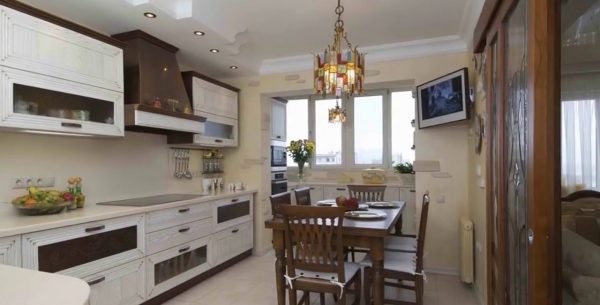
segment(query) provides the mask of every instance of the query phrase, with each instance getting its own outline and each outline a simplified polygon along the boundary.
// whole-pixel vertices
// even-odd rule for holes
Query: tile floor
[[[165,304],[170,305],[273,305],[277,304],[275,291],[274,268],[274,254],[271,252],[262,256],[253,256],[229,268],[179,295]],[[461,283],[458,277],[445,275],[428,274],[424,297],[425,305],[477,305],[477,301],[471,289]],[[392,288],[388,287],[385,295],[410,299],[415,297],[410,292],[406,291],[399,292]],[[332,296],[326,296],[327,304],[333,304]],[[319,304],[318,298],[315,294],[313,304]],[[347,303],[350,303],[350,296]]]

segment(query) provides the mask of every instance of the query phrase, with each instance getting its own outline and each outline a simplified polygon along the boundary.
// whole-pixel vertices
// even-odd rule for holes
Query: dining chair
[[[415,253],[417,252],[418,240],[419,237],[417,235],[403,234],[398,235],[391,235],[386,237],[384,246],[386,251]],[[420,218],[420,224],[425,220],[422,218],[427,217],[426,210],[423,209]]]
[[[358,198],[359,202],[384,201],[384,196],[386,185],[358,185],[355,184],[351,185],[347,185],[350,198]],[[356,253],[368,253],[368,249],[364,249],[360,248],[351,247],[347,250],[351,257],[351,259],[354,263],[356,260]]]
[[[357,198],[361,202],[365,202],[384,201],[384,196],[386,185],[347,185],[350,198]]]
[[[294,193],[296,200],[296,204],[299,205],[303,205],[310,206],[311,204],[310,191],[310,187],[303,187],[305,188],[296,189],[295,188]]]
[[[384,281],[384,285],[414,291],[416,296],[415,302],[402,302],[395,300],[384,299],[384,303],[393,304],[410,304],[423,305],[424,281],[425,275],[423,269],[423,261],[425,240],[429,205],[430,201],[428,192],[423,195],[423,201],[422,212],[425,216],[420,218],[419,232],[417,242],[417,253],[395,252],[386,251],[384,255],[384,268],[383,273]],[[364,271],[365,275],[365,296],[366,304],[371,304],[371,286],[373,279],[372,261],[368,256],[362,263],[365,267]],[[412,282],[415,285],[406,285],[403,281]],[[386,281],[386,279],[390,279],[395,281]]]
[[[277,194],[270,196],[271,207],[271,211],[274,218],[280,218],[283,216],[282,215],[280,211],[281,210],[281,206],[286,205],[291,205],[291,193],[289,192],[286,192]]]
[[[356,263],[345,262],[343,256],[336,253],[343,253],[343,238],[342,229],[345,209],[340,207],[287,206],[282,206],[281,210],[283,217],[286,253],[287,274],[284,276],[288,287],[289,295],[289,304],[297,304],[297,291],[304,291],[307,295],[304,299],[310,300],[310,292],[320,293],[321,305],[325,302],[324,293],[333,294],[337,305],[346,305],[346,294],[351,293],[355,295],[353,305],[360,305],[362,284],[361,265]]]

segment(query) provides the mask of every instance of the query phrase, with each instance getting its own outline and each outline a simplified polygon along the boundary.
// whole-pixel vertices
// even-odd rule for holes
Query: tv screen
[[[468,85],[467,81],[468,77],[466,68],[460,70],[421,85],[417,87],[418,94],[419,128],[423,128],[468,119],[469,115],[468,94]]]

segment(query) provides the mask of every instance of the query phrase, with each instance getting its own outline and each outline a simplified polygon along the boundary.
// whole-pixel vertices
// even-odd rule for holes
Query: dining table
[[[402,201],[391,201],[395,206],[394,208],[376,209],[386,215],[379,219],[366,219],[344,218],[342,231],[343,237],[343,243],[345,247],[357,247],[368,249],[372,262],[373,277],[372,284],[373,305],[383,305],[384,295],[384,281],[383,274],[385,237],[395,232],[400,232],[398,224],[401,225],[402,213],[406,204]],[[285,263],[285,239],[283,219],[276,217],[269,220],[265,221],[265,228],[273,230],[273,238],[272,242],[276,257],[275,266],[275,274],[278,305],[286,305],[286,283],[284,277],[286,268]],[[373,207],[367,210],[375,210]]]

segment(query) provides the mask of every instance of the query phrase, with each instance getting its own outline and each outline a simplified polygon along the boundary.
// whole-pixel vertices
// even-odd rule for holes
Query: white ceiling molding
[[[441,54],[463,52],[468,51],[467,42],[463,40],[457,35],[451,35],[442,37],[389,44],[359,48],[360,51],[367,53],[367,65],[371,63],[400,60],[419,57]],[[313,69],[314,62],[313,55],[303,55],[297,56],[264,60],[261,65],[259,71],[261,75],[304,71]]]

